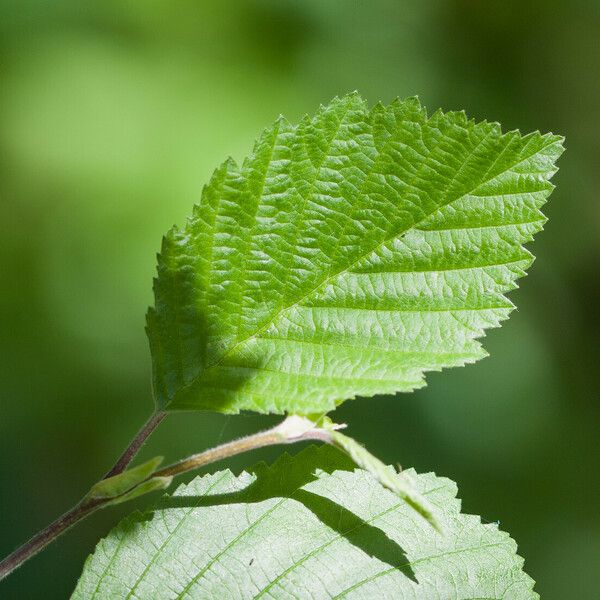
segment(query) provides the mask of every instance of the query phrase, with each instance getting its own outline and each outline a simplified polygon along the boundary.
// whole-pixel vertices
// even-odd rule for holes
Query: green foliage
[[[138,497],[149,492],[167,488],[172,481],[172,477],[155,477],[148,479],[162,462],[163,457],[156,457],[140,465],[126,470],[116,475],[101,480],[93,485],[86,497],[87,500],[106,499],[113,499],[104,506],[121,503]]]
[[[355,440],[337,431],[333,431],[331,435],[333,444],[345,451],[356,464],[368,472],[383,486],[401,498],[432,524],[435,529],[441,531],[434,509],[429,502],[418,490],[408,472],[395,473],[387,466]]]
[[[550,182],[563,142],[557,135],[502,133],[498,124],[471,121],[462,113],[426,113],[415,98],[369,109],[356,93],[334,101],[295,127],[282,118],[264,132],[241,167],[230,159],[217,169],[183,230],[173,228],[164,239],[155,282],[155,306],[147,313],[156,400],[160,409],[207,409],[229,413],[245,410],[295,414],[275,429],[287,441],[298,441],[305,429],[320,428],[319,435],[346,453],[327,447],[307,449],[295,458],[285,455],[271,467],[262,465],[237,477],[228,471],[200,477],[165,498],[149,513],[132,515],[109,534],[86,564],[74,598],[405,598],[537,598],[508,535],[470,515],[461,514],[453,483],[430,474],[395,473],[323,415],[347,398],[412,390],[424,384],[424,372],[473,362],[485,355],[478,338],[505,319],[513,307],[506,296],[534,258],[524,247],[546,220],[540,210],[553,187]],[[91,494],[120,502],[168,485],[170,478],[149,478],[157,466],[149,463],[96,485]]]
[[[249,157],[239,167],[231,158],[217,169],[183,230],[173,228],[164,239],[155,282],[155,307],[148,312],[148,333],[152,352],[155,396],[160,409],[207,409],[234,414],[241,410],[304,414],[329,411],[346,398],[413,390],[424,385],[424,372],[473,362],[486,355],[477,339],[508,316],[513,306],[504,295],[532,262],[532,255],[522,247],[545,223],[540,209],[554,186],[549,182],[563,139],[554,135],[502,133],[499,124],[471,121],[461,112],[427,114],[415,98],[369,108],[356,93],[336,100],[295,127],[282,118],[263,132]]]
[[[163,457],[155,457],[142,464],[124,471],[116,475],[101,480],[93,485],[88,495],[88,498],[95,499],[113,498],[123,494],[149,477],[163,461]]]
[[[357,465],[372,475],[375,480],[406,502],[432,525],[436,530],[441,531],[433,506],[418,490],[411,478],[407,472],[395,473],[362,445],[352,438],[340,433],[339,429],[346,427],[335,423],[326,415],[308,417],[293,415],[288,417],[276,429],[285,440],[290,441],[298,440],[304,433],[312,431],[319,431],[324,435],[320,438],[345,452],[353,461]]]
[[[123,494],[114,498],[108,503],[105,506],[113,505],[123,503],[137,498],[151,492],[165,489],[172,483],[172,477],[162,476],[157,476],[142,482]]]
[[[478,517],[461,514],[454,482],[431,474],[411,475],[422,494],[436,507],[445,535],[435,534],[425,521],[396,496],[375,483],[369,472],[354,469],[349,457],[330,447],[308,448],[295,457],[284,455],[271,467],[261,464],[237,477],[227,470],[197,478],[161,500],[153,510],[127,518],[102,541],[87,562],[73,598],[89,600],[101,598],[216,598],[222,599],[271,598],[281,599],[370,598],[510,598],[514,600],[536,598],[532,581],[522,570],[522,559],[516,555],[516,543],[493,524],[482,524]],[[389,477],[398,477],[390,467]]]

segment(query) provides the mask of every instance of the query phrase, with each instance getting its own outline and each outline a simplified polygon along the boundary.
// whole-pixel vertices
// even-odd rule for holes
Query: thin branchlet
[[[148,479],[156,477],[172,477],[248,451],[267,446],[292,443],[309,440],[331,441],[331,437],[328,431],[307,426],[310,422],[302,421],[298,424],[298,417],[289,417],[280,424],[268,430],[244,437],[191,456],[151,474]],[[77,523],[84,519],[100,508],[113,502],[115,498],[89,498],[85,497],[75,506],[35,535],[28,541],[0,562],[0,581],[55,540]],[[110,477],[123,472],[149,436],[164,418],[167,413],[155,413],[140,430],[104,478]]]

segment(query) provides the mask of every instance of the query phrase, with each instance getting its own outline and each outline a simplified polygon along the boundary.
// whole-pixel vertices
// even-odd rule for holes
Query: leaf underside
[[[513,306],[505,296],[533,260],[524,246],[546,221],[540,209],[553,188],[549,181],[563,147],[561,136],[502,132],[498,123],[469,121],[463,112],[436,112],[430,117],[415,98],[369,108],[357,93],[333,101],[314,116],[294,125],[282,118],[263,132],[250,155],[240,167],[231,158],[217,169],[183,230],[173,228],[164,238],[155,281],[155,307],[148,312],[147,327],[152,353],[155,395],[160,408],[309,414],[328,411],[347,398],[413,390],[424,385],[424,372],[473,362],[486,355],[477,339],[508,316]]]
[[[329,446],[308,448],[295,457],[284,455],[271,467],[262,465],[237,477],[227,470],[195,479],[162,499],[154,510],[129,516],[99,543],[94,554],[87,561],[73,598],[89,600],[109,598],[202,599],[366,599],[510,598],[516,600],[537,598],[530,578],[522,571],[522,560],[516,553],[516,543],[493,524],[482,524],[479,517],[461,514],[454,482],[431,474],[419,475],[408,471],[419,491],[436,507],[445,535],[433,534],[429,524],[395,495],[376,484],[369,473],[355,469],[349,458]]]

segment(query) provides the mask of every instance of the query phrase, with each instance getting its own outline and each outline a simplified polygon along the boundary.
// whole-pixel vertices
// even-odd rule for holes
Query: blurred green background
[[[477,365],[428,376],[429,387],[415,394],[346,403],[335,418],[349,422],[350,432],[385,460],[448,476],[458,482],[465,510],[495,521],[512,534],[543,599],[597,598],[600,557],[600,405],[598,401],[600,220],[600,2],[592,1],[261,0],[163,1],[0,0],[0,554],[5,554],[68,507],[103,473],[151,411],[149,354],[143,327],[161,235],[174,223],[182,223],[214,167],[229,154],[242,159],[259,130],[281,113],[295,120],[335,95],[358,89],[370,102],[417,94],[428,108],[465,109],[472,116],[500,121],[506,129],[553,131],[567,136],[567,147],[547,214],[551,220],[532,248],[539,259],[512,298],[519,308],[501,330],[491,331],[485,343],[492,356]],[[65,598],[72,590],[84,560],[97,541],[131,506],[98,513],[0,585],[0,598]],[[272,423],[272,417],[189,414],[171,415],[151,439],[141,456],[164,454],[168,461]],[[276,456],[281,450],[271,448],[230,462],[236,468]]]

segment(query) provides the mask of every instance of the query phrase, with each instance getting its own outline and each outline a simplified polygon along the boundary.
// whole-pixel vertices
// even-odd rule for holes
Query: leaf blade
[[[116,475],[101,480],[94,484],[86,497],[90,499],[106,499],[115,498],[124,494],[145,481],[156,469],[163,462],[163,456],[157,456],[137,466],[128,469]]]
[[[406,502],[430,523],[440,533],[441,528],[436,518],[434,509],[431,505],[416,489],[411,478],[405,472],[397,473],[390,467],[386,465],[355,440],[337,431],[331,431],[332,443],[347,453],[358,466],[368,472],[384,487],[401,498]]]
[[[498,124],[470,122],[463,113],[436,113],[429,117],[415,98],[369,109],[357,94],[338,99],[295,127],[282,118],[264,132],[242,167],[229,160],[217,170],[184,230],[171,230],[164,240],[155,287],[156,307],[149,312],[148,320],[157,402],[161,408],[300,413],[329,411],[346,398],[412,390],[424,384],[424,372],[473,362],[486,355],[477,339],[507,317],[513,305],[505,296],[533,260],[524,246],[544,224],[540,208],[553,188],[549,181],[563,146],[559,135],[502,133]]]
[[[532,580],[522,572],[522,560],[516,554],[516,544],[493,524],[482,524],[478,517],[461,514],[454,483],[430,474],[413,476],[419,491],[436,506],[445,535],[432,535],[430,526],[398,497],[378,486],[370,473],[354,468],[348,457],[325,445],[318,449],[311,447],[292,458],[284,454],[272,467],[261,465],[237,478],[228,471],[200,477],[163,499],[154,511],[127,519],[99,544],[95,554],[88,560],[73,598],[134,597],[179,598],[343,598],[454,597],[509,597],[517,599],[536,598]]]

